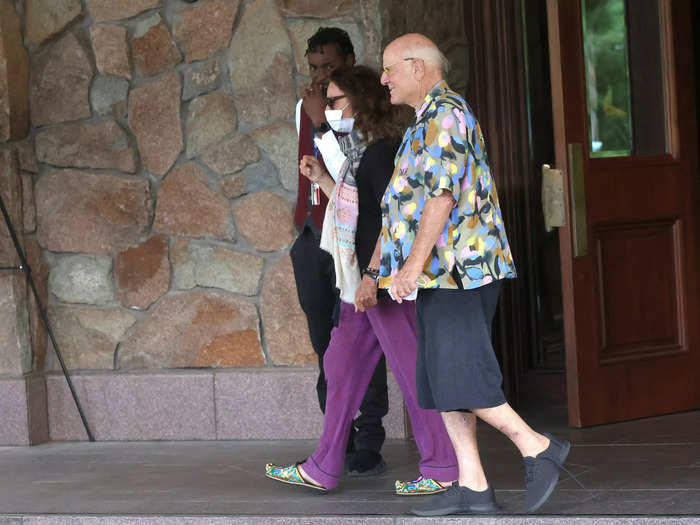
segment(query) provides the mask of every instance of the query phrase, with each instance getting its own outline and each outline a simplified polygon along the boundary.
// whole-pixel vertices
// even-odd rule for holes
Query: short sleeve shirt
[[[455,269],[465,289],[473,289],[504,278],[515,278],[516,272],[502,217],[495,185],[488,165],[484,139],[479,125],[465,100],[442,80],[431,90],[417,114],[415,124],[407,129],[395,158],[394,172],[382,200],[382,214],[380,286],[389,288],[391,277],[402,267],[409,255],[418,231],[421,215],[427,200],[445,191],[451,192],[456,203],[439,238],[426,261],[418,286],[422,288],[459,288],[453,276]]]

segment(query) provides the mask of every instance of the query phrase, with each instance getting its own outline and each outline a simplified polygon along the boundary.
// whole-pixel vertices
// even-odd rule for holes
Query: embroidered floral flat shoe
[[[268,478],[285,483],[295,485],[299,485],[319,491],[326,494],[329,491],[324,487],[311,483],[303,478],[298,467],[300,463],[288,466],[279,466],[272,463],[267,463],[265,467],[265,474]]]
[[[439,482],[431,478],[426,478],[421,475],[417,479],[406,482],[399,480],[395,481],[395,493],[398,495],[430,495],[440,493],[446,491],[450,484],[443,485]]]

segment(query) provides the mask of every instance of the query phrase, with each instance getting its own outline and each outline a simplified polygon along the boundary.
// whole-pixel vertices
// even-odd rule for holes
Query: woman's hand
[[[304,155],[300,162],[300,170],[301,174],[308,178],[313,183],[319,183],[326,176],[330,177],[325,169],[321,165],[318,159],[311,155]]]
[[[301,174],[303,175],[312,183],[318,184],[325,195],[329,198],[334,190],[335,182],[329,173],[325,169],[317,158],[311,155],[304,155],[300,162],[299,169]]]
[[[363,312],[377,304],[377,283],[371,276],[365,275],[362,279],[361,283],[355,294],[355,312]]]

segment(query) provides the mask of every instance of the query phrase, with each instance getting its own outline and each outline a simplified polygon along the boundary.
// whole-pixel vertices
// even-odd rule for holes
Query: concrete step
[[[331,515],[287,516],[152,516],[106,515],[93,516],[83,515],[28,515],[22,516],[0,515],[0,525],[422,525],[453,525],[458,524],[481,525],[633,525],[700,525],[700,516],[582,516],[560,515],[527,515],[457,516],[422,518],[406,516]]]

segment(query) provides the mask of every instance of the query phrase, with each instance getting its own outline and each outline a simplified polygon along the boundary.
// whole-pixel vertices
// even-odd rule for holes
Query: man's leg
[[[333,307],[327,308],[323,305],[319,305],[318,309],[310,313],[306,316],[309,330],[309,334],[313,349],[317,356],[318,360],[318,369],[319,371],[316,384],[317,395],[321,411],[325,413],[325,409],[327,392],[327,380],[324,373],[323,362],[325,353],[328,346],[333,325],[332,320],[332,315]]]
[[[336,294],[332,272],[332,259],[330,255],[319,248],[319,239],[307,226],[300,234],[290,252],[300,305],[306,316],[311,344],[318,357],[319,365],[319,374],[316,387],[321,411],[325,411],[326,397],[326,380],[323,369],[323,358],[329,343],[331,331],[333,327],[333,316],[336,300]]]
[[[549,445],[549,439],[545,436],[536,432],[526,424],[524,420],[516,413],[507,402],[495,407],[473,409],[473,413],[478,417],[503,433],[515,444],[524,457],[535,456],[546,449]],[[489,342],[492,331],[492,324],[495,314],[500,293],[499,287],[483,287],[479,294],[484,317],[486,323]]]
[[[526,512],[533,512],[540,508],[547,500],[553,491],[559,479],[559,471],[565,462],[570,450],[570,443],[566,440],[559,440],[548,434],[541,434],[532,430],[506,402],[498,407],[479,409],[474,409],[474,413],[479,417],[508,436],[521,452],[525,466],[526,476]]]
[[[484,473],[478,450],[476,436],[476,418],[472,413],[457,411],[441,412],[446,428],[456,452],[459,465],[459,481],[444,492],[428,500],[426,504],[414,507],[410,511],[420,516],[431,516],[455,514],[482,513],[490,513],[497,510],[493,488],[489,486]]]
[[[468,412],[449,411],[440,413],[456,454],[459,467],[459,485],[475,491],[485,491],[488,485],[479,454],[476,435],[476,416]]]
[[[514,443],[524,457],[531,456],[533,457],[546,449],[549,445],[550,440],[545,436],[534,431],[512,408],[508,403],[496,407],[479,409],[473,409],[473,413],[478,417],[503,433]]]
[[[547,500],[558,480],[558,472],[568,453],[570,444],[534,432],[506,402],[500,389],[500,372],[494,364],[495,359],[491,345],[491,326],[499,295],[499,285],[490,285],[458,295],[442,294],[432,304],[423,302],[428,315],[432,315],[432,325],[437,325],[442,317],[443,334],[433,332],[432,336],[437,343],[430,349],[433,354],[444,361],[448,358],[457,365],[457,370],[469,371],[461,376],[462,385],[458,380],[448,383],[452,389],[461,391],[460,396],[454,399],[444,388],[445,382],[439,382],[440,373],[447,374],[445,368],[435,367],[429,375],[430,388],[438,392],[434,403],[445,412],[443,417],[457,454],[460,467],[459,484],[472,492],[465,492],[459,497],[477,500],[488,486],[479,458],[475,432],[475,415],[506,434],[523,454],[526,466],[527,510],[534,511]],[[444,305],[454,302],[454,310],[467,312],[471,315],[459,326],[448,321]],[[441,511],[459,512],[459,504],[454,504],[446,494],[443,504],[436,504],[431,508],[417,510],[426,514]],[[463,348],[464,352],[450,354],[444,350],[451,347]],[[473,415],[460,414],[456,408],[471,408]],[[445,344],[445,332],[451,338],[452,344]],[[460,398],[465,400],[463,406],[456,404]],[[500,398],[501,403],[493,403]],[[430,323],[423,319],[425,325]]]
[[[500,371],[490,346],[490,338],[477,292],[454,290],[429,290],[418,292],[417,311],[419,331],[418,358],[418,391],[420,407],[439,409],[456,454],[459,467],[458,484],[425,504],[411,509],[416,515],[427,516],[466,513],[492,512],[496,509],[494,494],[485,476],[479,455],[476,437],[476,417],[465,410],[475,406],[496,406],[502,404],[504,400],[500,387],[501,380]],[[454,312],[464,312],[460,317]]]

